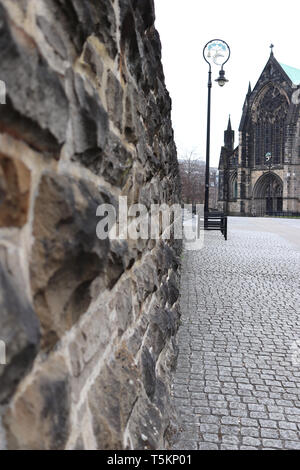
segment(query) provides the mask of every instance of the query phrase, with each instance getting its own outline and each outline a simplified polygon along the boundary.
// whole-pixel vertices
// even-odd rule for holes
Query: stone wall
[[[154,27],[154,0],[0,0],[0,77],[7,87],[6,104],[0,105],[0,338],[6,347],[6,365],[0,365],[1,448],[13,449],[152,449],[166,447],[172,410],[169,399],[170,377],[176,358],[175,334],[179,323],[178,290],[180,243],[173,240],[100,240],[96,237],[97,207],[102,203],[110,203],[118,207],[118,196],[128,196],[128,204],[175,203],[179,201],[177,159],[170,117],[171,102],[164,83],[159,36]]]

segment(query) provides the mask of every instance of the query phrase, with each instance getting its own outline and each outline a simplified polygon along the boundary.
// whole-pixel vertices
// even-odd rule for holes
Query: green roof
[[[290,79],[294,84],[299,85],[300,83],[300,70],[290,66],[283,64],[280,63],[281,66]]]

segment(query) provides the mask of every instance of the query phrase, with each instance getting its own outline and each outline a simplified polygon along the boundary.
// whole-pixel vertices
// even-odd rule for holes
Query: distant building
[[[232,129],[230,119],[224,135],[224,145],[221,150],[219,169],[219,209],[224,210],[229,214],[259,216],[278,211],[300,212],[300,70],[279,63],[275,58],[272,49],[270,57],[253,91],[250,85],[245,100],[239,131],[239,145],[234,148],[234,133]]]

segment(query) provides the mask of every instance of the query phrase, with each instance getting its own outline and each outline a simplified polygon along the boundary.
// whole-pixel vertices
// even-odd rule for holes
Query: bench
[[[226,241],[227,239],[227,217],[224,213],[220,212],[208,212],[210,213],[205,213],[204,218],[204,229],[207,230],[220,230],[223,235]]]

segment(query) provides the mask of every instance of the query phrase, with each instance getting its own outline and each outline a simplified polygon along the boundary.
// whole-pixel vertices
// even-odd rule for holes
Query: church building
[[[300,213],[300,70],[279,63],[275,57],[271,45],[271,55],[253,91],[250,85],[245,100],[239,130],[239,145],[234,147],[234,134],[229,117],[228,127],[225,132],[224,145],[221,150],[219,169],[219,209],[230,215],[259,216],[281,212],[289,212]]]

